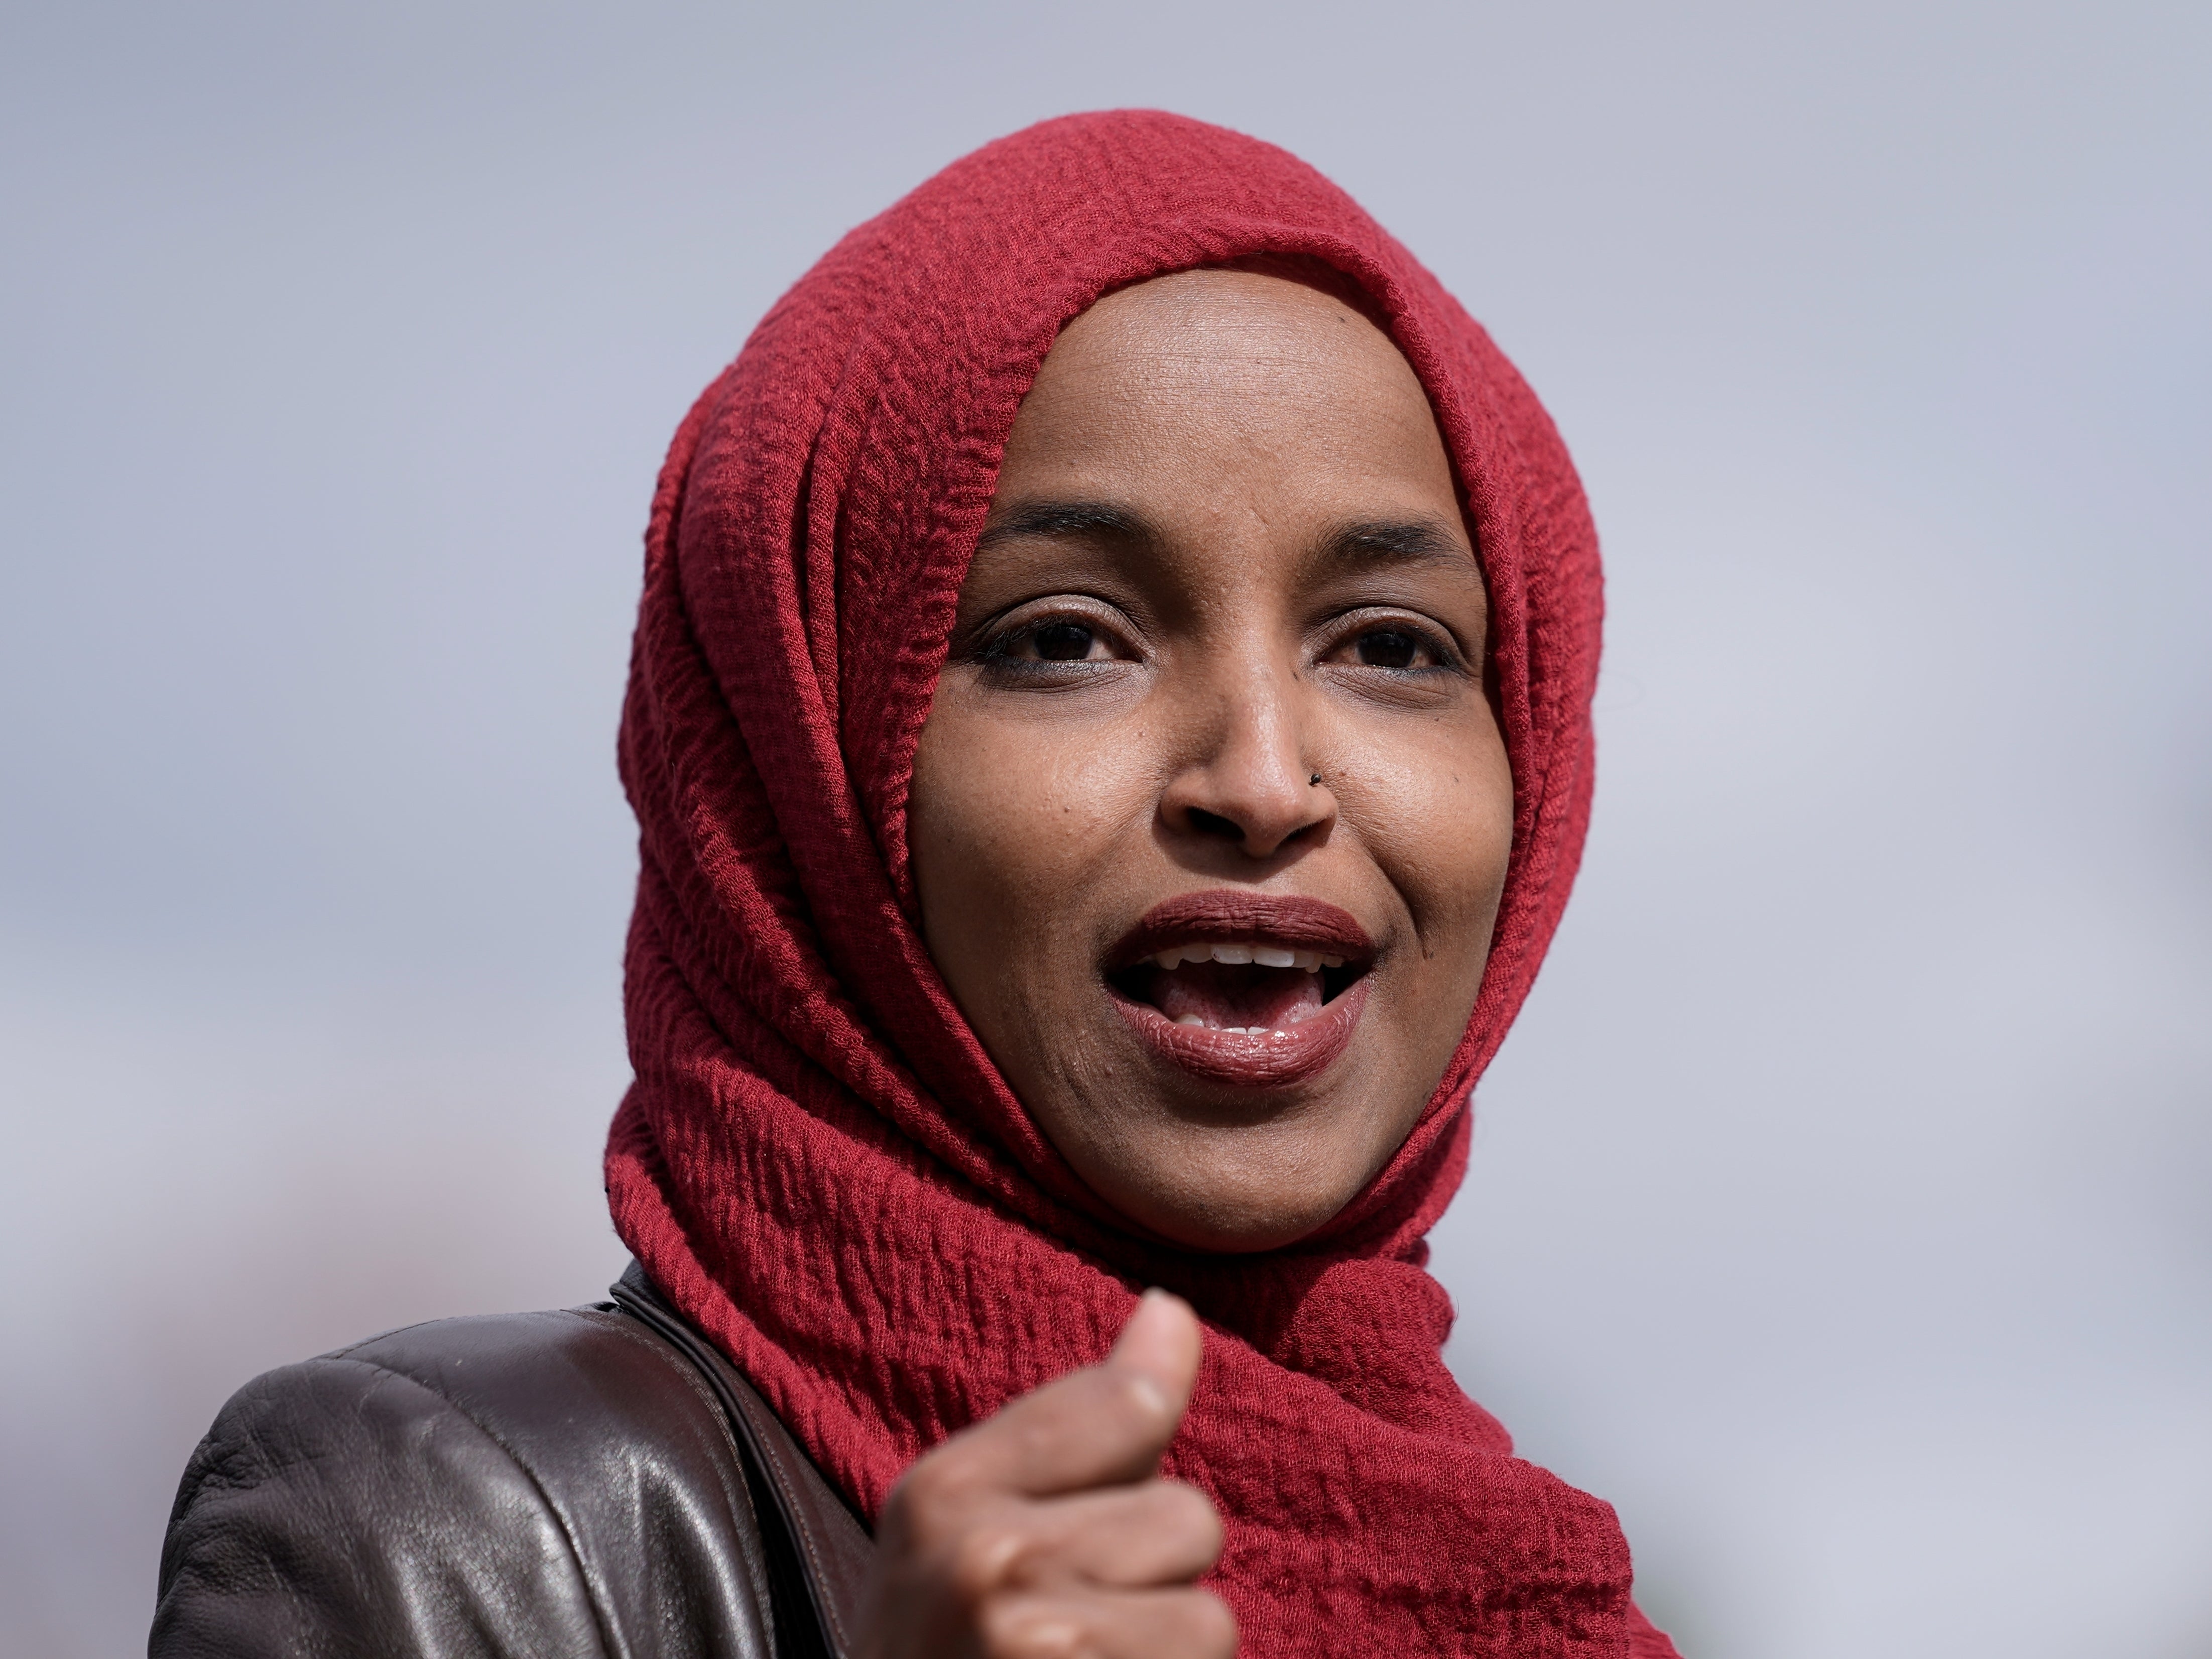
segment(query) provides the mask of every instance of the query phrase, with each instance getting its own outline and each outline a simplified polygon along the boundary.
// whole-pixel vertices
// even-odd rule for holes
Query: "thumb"
[[[1159,1406],[1173,1420],[1179,1420],[1187,1407],[1194,1388],[1202,1350],[1202,1328],[1189,1305],[1165,1290],[1147,1289],[1119,1336],[1105,1364],[1130,1373],[1157,1393]]]

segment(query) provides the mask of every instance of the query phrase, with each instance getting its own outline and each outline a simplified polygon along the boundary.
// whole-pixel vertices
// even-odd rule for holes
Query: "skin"
[[[1484,678],[1487,603],[1442,441],[1417,377],[1385,335],[1340,301],[1295,283],[1253,274],[1194,271],[1120,290],[1067,325],[1018,412],[915,763],[909,837],[927,941],[957,1004],[1023,1103],[1081,1178],[1138,1228],[1197,1250],[1251,1253],[1295,1243],[1339,1213],[1401,1146],[1439,1081],[1478,992],[1510,848],[1511,775]],[[1221,1524],[1204,1496],[1155,1474],[1190,1395],[1201,1336],[1187,1306],[1149,1292],[1109,1360],[1042,1388],[918,1460],[888,1500],[861,1650],[872,1659],[957,1654],[1227,1659],[1237,1640],[1226,1608],[1193,1583],[1218,1556]],[[1364,1011],[1346,1049],[1316,1076],[1274,1087],[1204,1080],[1144,1043],[1115,1006],[1107,980],[1115,945],[1161,900],[1224,890],[1323,899],[1352,914],[1374,941]]]
[[[1482,675],[1487,602],[1441,438],[1419,381],[1385,334],[1338,300],[1285,279],[1232,272],[1188,272],[1116,292],[1070,324],[1051,351],[1012,428],[989,519],[960,598],[951,653],[916,753],[909,833],[926,939],[957,1002],[1025,1106],[1081,1177],[1121,1214],[1172,1243],[1219,1252],[1278,1249],[1323,1224],[1365,1186],[1410,1133],[1465,1026],[1483,970],[1510,845],[1511,775]],[[1317,896],[1351,911],[1376,943],[1365,1012],[1343,1058],[1305,1085],[1256,1091],[1203,1081],[1150,1052],[1114,1009],[1102,969],[1115,943],[1160,899],[1224,888]],[[1109,507],[1136,531],[1054,523],[1055,508]],[[1085,661],[1043,661],[1073,641],[1069,627],[1090,633]]]
[[[1200,1328],[1186,1304],[1156,1290],[1144,1297],[1106,1363],[1076,1371],[1031,1393],[916,1462],[892,1492],[877,1530],[878,1547],[859,1647],[863,1659],[1230,1659],[1237,1644],[1235,1621],[1218,1598],[1191,1583],[1216,1560],[1223,1543],[1222,1526],[1209,1500],[1191,1486],[1157,1478],[1157,1467],[1188,1402],[1200,1355]]]

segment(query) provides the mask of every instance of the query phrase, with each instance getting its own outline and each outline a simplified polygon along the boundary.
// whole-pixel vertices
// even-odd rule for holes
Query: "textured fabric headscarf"
[[[1458,1389],[1439,1356],[1452,1315],[1423,1243],[1465,1168],[1470,1091],[1522,1003],[1566,901],[1587,824],[1601,586],[1595,536],[1577,477],[1549,420],[1510,365],[1437,282],[1336,186],[1277,148],[1179,117],[1122,112],[1051,121],[976,151],[848,235],[776,304],[678,430],[656,492],[619,755],[641,832],[641,875],[625,967],[633,1085],[614,1121],[605,1168],[616,1227],[659,1285],[745,1371],[829,1477],[872,1519],[915,1456],[1027,1390],[1103,1355],[1147,1282],[1185,1293],[1206,1322],[1200,1380],[1167,1467],[1217,1501],[1228,1542],[1210,1583],[1232,1606],[1249,1654],[1669,1654],[1631,1606],[1629,1554],[1610,1508],[1512,1455],[1504,1431]],[[1514,845],[1493,945],[1471,1022],[1419,1125],[1388,1168],[1317,1237],[1266,1255],[1207,1258],[1146,1243],[1084,1186],[1014,1097],[956,1007],[920,936],[907,834],[911,765],[1012,419],[1060,328],[1108,291],[1168,272],[1255,259],[1297,259],[1338,273],[1388,330],[1425,387],[1462,489],[1492,606],[1492,665],[1515,787]]]

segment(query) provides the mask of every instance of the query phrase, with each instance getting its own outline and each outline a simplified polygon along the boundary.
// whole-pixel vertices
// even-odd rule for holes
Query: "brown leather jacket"
[[[849,1659],[872,1544],[866,1531],[736,1369],[678,1316],[633,1264],[605,1304],[565,1310],[441,1321],[400,1330],[259,1377],[230,1399],[186,1468],[162,1553],[152,1658],[477,1659],[591,1656],[613,1659]]]

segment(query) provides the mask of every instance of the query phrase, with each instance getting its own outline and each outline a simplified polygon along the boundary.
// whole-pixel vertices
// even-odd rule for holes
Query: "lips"
[[[1358,920],[1339,907],[1313,898],[1222,890],[1176,896],[1149,910],[1109,955],[1108,983],[1115,1007],[1154,1055],[1210,1082],[1243,1088],[1280,1087],[1316,1077],[1344,1052],[1364,1009],[1373,944]]]

